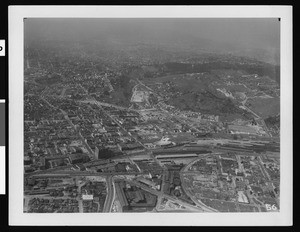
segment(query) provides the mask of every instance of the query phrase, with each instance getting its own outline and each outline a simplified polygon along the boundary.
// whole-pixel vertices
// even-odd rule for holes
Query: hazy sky
[[[269,48],[279,50],[280,38],[280,22],[276,19],[209,19],[204,19],[25,19],[25,38],[35,39],[34,38],[44,37],[52,39],[56,38],[69,40],[76,39],[86,39],[112,35],[122,39],[122,37],[130,38],[134,39],[152,37],[158,38],[162,37],[171,39],[182,36],[200,38],[221,42],[235,44],[238,46],[253,48]]]

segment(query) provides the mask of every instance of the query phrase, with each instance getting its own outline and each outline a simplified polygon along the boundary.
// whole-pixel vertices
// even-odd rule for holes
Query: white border
[[[9,119],[9,225],[162,225],[193,225],[210,226],[271,225],[292,225],[292,7],[287,6],[160,6],[33,6],[9,6]],[[111,214],[23,214],[23,207],[23,89],[23,17],[33,17],[44,18],[48,17],[75,18],[191,18],[273,18],[281,17],[281,148],[281,209],[279,213],[191,213],[186,214],[180,213],[161,213],[151,214],[147,213]]]
[[[4,146],[0,146],[0,195],[4,195],[6,190],[5,187],[6,179],[6,175],[5,177],[6,172],[5,159],[6,159],[5,154],[5,144]],[[0,104],[1,104],[5,103],[5,99],[0,99]]]

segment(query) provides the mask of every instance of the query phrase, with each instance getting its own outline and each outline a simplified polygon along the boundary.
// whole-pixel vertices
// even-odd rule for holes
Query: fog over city
[[[131,44],[138,43],[151,43],[164,46],[166,45],[184,49],[191,49],[198,52],[206,51],[213,52],[229,52],[238,55],[244,55],[256,58],[269,63],[279,64],[280,40],[280,21],[276,19],[226,19],[222,18],[218,19],[128,19],[121,18],[117,19],[55,19],[25,19],[25,38],[29,41],[41,40],[78,41],[91,41],[96,40],[101,41],[102,45],[107,45],[107,43],[122,44],[127,43]]]

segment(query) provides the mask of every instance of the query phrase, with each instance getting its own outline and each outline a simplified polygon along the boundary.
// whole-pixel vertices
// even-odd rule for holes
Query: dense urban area
[[[237,56],[229,53],[198,52],[175,50],[149,43],[116,43],[100,45],[100,41],[78,42],[59,42],[43,40],[25,43],[24,56],[24,212],[32,213],[163,212],[279,212],[280,180],[280,100],[279,66],[248,57]]]

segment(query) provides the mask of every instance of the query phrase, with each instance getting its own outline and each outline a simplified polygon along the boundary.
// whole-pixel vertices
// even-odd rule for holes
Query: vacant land
[[[280,99],[278,98],[267,98],[257,97],[253,98],[249,98],[246,105],[259,115],[264,118],[271,117],[269,116],[274,116],[280,113]]]

